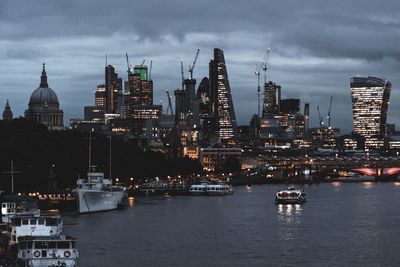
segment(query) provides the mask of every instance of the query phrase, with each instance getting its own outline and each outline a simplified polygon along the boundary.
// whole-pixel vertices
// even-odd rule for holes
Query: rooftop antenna
[[[105,59],[105,67],[107,67],[107,66],[108,61],[107,63],[108,59],[107,57],[108,57],[106,52]]]

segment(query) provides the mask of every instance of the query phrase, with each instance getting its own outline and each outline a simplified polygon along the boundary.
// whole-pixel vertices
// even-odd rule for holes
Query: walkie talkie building
[[[364,137],[369,137],[378,135],[383,136],[385,131],[390,94],[392,85],[389,81],[374,77],[351,77],[350,82],[352,101],[353,116],[354,132]]]

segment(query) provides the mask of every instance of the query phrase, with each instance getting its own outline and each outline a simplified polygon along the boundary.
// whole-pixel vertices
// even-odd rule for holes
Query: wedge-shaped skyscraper
[[[213,115],[215,124],[216,138],[222,141],[225,141],[236,138],[236,129],[237,129],[235,113],[232,98],[229,82],[223,51],[218,48],[214,48],[214,59],[210,61],[209,66],[211,97],[211,111]]]

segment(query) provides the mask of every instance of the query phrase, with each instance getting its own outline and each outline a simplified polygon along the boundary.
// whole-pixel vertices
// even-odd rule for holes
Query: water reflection
[[[363,186],[365,189],[369,189],[373,187],[373,182],[363,182]]]
[[[298,204],[277,204],[278,208],[277,210],[279,219],[288,223],[299,223],[302,210],[302,206]]]
[[[398,187],[400,186],[400,182],[394,182],[394,184],[397,188]]]
[[[134,197],[129,197],[128,199],[128,203],[130,207],[134,206],[134,205],[136,201]]]

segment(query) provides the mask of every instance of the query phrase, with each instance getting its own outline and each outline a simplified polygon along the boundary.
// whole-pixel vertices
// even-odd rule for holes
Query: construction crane
[[[152,60],[150,61],[149,74],[149,80],[151,80],[152,68]]]
[[[166,90],[168,101],[168,106],[166,112],[167,116],[168,115],[168,111],[170,111],[170,115],[174,116],[172,115],[174,115],[173,113],[172,104],[171,97],[168,90],[167,92]]]
[[[189,65],[189,70],[188,70],[190,74],[190,79],[193,79],[193,70],[197,61],[200,50],[198,47],[193,63],[191,64],[193,65]]]
[[[264,72],[264,83],[266,83],[266,79],[267,63],[269,55],[270,49],[269,47],[263,59],[259,64],[255,66],[255,74],[257,78],[257,90],[258,96],[257,94],[258,103],[257,101],[258,113],[259,118],[260,116],[260,99],[262,94],[261,91],[260,82],[260,78],[261,70],[265,71]]]
[[[263,62],[262,68],[264,73],[264,84],[267,83],[267,77],[266,73],[267,71],[267,67],[269,56],[270,50],[272,49],[268,48],[265,56],[262,62]]]
[[[147,59],[143,59],[142,63],[139,65],[143,67],[146,60]]]
[[[320,113],[319,105],[317,105],[317,108],[319,120],[320,129],[324,128],[323,127],[323,119]]]
[[[182,88],[180,89],[184,90],[184,73],[183,64],[183,60],[181,60],[181,78],[182,82],[181,80],[182,85],[181,83]]]
[[[126,57],[127,65],[127,69],[128,75],[131,74],[130,63],[129,65],[129,60],[127,52],[126,53]]]
[[[332,102],[333,96],[331,96],[330,99],[330,104],[327,116],[328,123],[328,127],[330,130],[331,126],[331,114]]]

